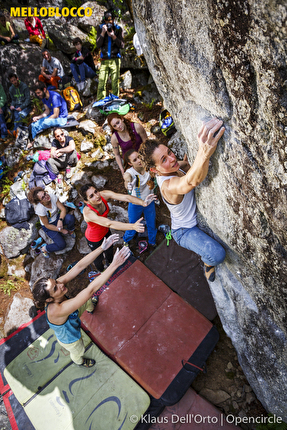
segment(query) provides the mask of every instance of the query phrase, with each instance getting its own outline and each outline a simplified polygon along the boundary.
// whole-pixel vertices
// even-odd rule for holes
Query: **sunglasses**
[[[57,138],[61,136],[64,136],[64,133],[62,133],[55,136],[55,138]]]

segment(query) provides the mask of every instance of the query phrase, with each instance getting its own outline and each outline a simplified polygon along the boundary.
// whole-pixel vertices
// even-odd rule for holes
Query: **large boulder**
[[[35,85],[38,81],[38,76],[39,76],[43,59],[40,46],[36,44],[26,43],[21,43],[21,46],[14,44],[9,44],[0,48],[0,74],[2,77],[2,84],[7,95],[11,85],[8,80],[8,76],[11,71],[15,72],[21,81],[25,82],[32,91]],[[69,72],[69,61],[61,51],[53,51],[51,55],[59,59],[64,69],[65,73]]]
[[[49,257],[51,258],[46,258],[41,254],[37,256],[32,264],[31,271],[31,277],[29,283],[31,289],[34,284],[39,278],[44,277],[50,277],[56,279],[59,274],[64,261],[64,259],[60,257],[55,258]]]
[[[4,336],[7,336],[13,332],[17,329],[22,325],[30,321],[33,313],[35,312],[34,304],[32,299],[22,297],[20,293],[14,294],[13,300],[9,308],[5,319],[4,330]]]
[[[75,37],[80,37],[83,42],[88,41],[87,35],[80,30],[75,26],[69,23],[63,18],[57,19],[47,21],[46,25],[47,27],[49,36],[52,40],[54,44],[58,49],[67,54],[71,54],[75,52],[75,48],[72,42]]]
[[[81,5],[82,9],[86,9],[88,8],[92,9],[92,13],[90,16],[86,16],[80,17],[81,16],[74,17],[71,21],[72,24],[76,26],[81,30],[86,33],[89,33],[92,29],[94,26],[96,30],[98,26],[102,21],[103,16],[106,9],[105,7],[96,3],[96,2],[89,1]]]
[[[18,257],[22,251],[26,250],[29,244],[37,237],[38,231],[36,227],[36,222],[38,217],[34,216],[28,223],[28,229],[23,228],[19,230],[13,227],[6,227],[0,231],[0,243],[4,254],[7,258],[11,258]]]
[[[212,159],[207,178],[196,190],[198,208],[207,231],[211,229],[227,250],[227,259],[217,270],[217,280],[210,285],[224,329],[231,338],[238,354],[239,361],[255,393],[266,409],[283,417],[287,422],[287,390],[282,388],[287,386],[287,327],[286,323],[287,235],[286,221],[287,217],[287,186],[286,138],[284,131],[287,125],[286,78],[286,29],[287,5],[279,0],[216,2],[206,1],[185,3],[147,0],[133,0],[133,9],[138,36],[150,71],[167,108],[173,116],[176,127],[182,134],[188,145],[189,157],[192,162],[197,152],[197,133],[203,119],[215,115],[224,119],[226,130]]]

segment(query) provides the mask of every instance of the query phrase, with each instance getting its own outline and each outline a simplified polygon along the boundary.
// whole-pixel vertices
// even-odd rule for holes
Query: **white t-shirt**
[[[152,193],[152,191],[147,184],[147,183],[151,178],[149,172],[145,172],[143,175],[139,173],[132,167],[126,170],[126,172],[130,174],[132,178],[132,179],[131,183],[137,176],[138,182],[138,184],[133,187],[132,193],[131,195],[139,198],[143,200],[150,194]],[[136,186],[139,185],[139,187]]]
[[[49,224],[55,221],[59,212],[59,209],[56,204],[58,200],[58,197],[54,194],[49,194],[51,199],[52,207],[48,208],[43,205],[39,202],[36,206],[35,209],[35,213],[40,217],[47,216]],[[43,226],[43,224],[40,218],[41,225],[42,224]]]
[[[60,62],[57,58],[53,57],[51,57],[51,61],[49,62],[45,59],[43,59],[42,66],[43,67],[47,70],[49,74],[52,74],[55,68],[57,68],[57,76],[62,77],[64,76],[64,71],[62,66]]]

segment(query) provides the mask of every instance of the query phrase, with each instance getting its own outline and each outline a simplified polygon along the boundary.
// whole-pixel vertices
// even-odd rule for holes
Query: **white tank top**
[[[185,194],[181,203],[177,204],[171,204],[166,201],[161,193],[162,197],[168,208],[170,212],[171,216],[171,229],[187,228],[191,228],[197,225],[196,210],[196,203],[194,193],[194,188],[189,193]],[[162,186],[163,182],[175,177],[173,176],[156,176],[157,182],[161,192]],[[181,169],[180,171],[185,174]]]

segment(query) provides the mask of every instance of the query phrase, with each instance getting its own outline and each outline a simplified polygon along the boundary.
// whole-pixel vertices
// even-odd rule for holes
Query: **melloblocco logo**
[[[11,17],[28,17],[32,16],[39,17],[65,17],[70,16],[74,17],[78,16],[82,17],[84,16],[88,17],[92,15],[93,11],[91,7],[82,8],[84,7],[76,8],[77,7],[70,8],[64,7],[61,9],[58,7],[43,7],[39,8],[35,7],[11,7],[10,12]]]

